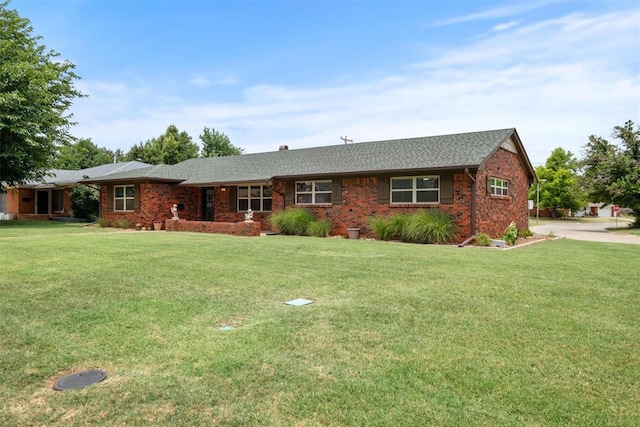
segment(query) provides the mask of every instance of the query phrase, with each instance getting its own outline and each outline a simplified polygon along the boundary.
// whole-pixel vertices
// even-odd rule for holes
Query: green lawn
[[[640,424],[640,247],[564,240],[548,241],[510,250],[279,236],[250,238],[195,233],[127,232],[67,226],[6,225],[0,221],[0,425],[252,425],[509,426],[517,425],[632,426]],[[51,385],[61,375],[83,369],[104,369],[109,377],[103,382],[80,390],[53,391]],[[284,305],[284,301],[300,297],[315,301],[303,308]],[[228,324],[237,329],[221,331]]]

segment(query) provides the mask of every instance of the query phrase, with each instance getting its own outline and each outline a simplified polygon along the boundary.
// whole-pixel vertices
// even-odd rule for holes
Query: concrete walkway
[[[640,236],[608,232],[605,228],[612,228],[616,226],[615,218],[610,221],[604,222],[600,222],[585,220],[572,220],[566,221],[558,220],[551,223],[545,220],[544,224],[536,225],[534,220],[530,226],[532,232],[546,235],[553,234],[554,236],[577,240],[612,243],[623,243],[640,245]],[[628,224],[628,220],[618,219],[617,228],[623,228]]]

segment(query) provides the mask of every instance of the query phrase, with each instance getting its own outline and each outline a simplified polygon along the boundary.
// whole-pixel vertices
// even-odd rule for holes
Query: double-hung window
[[[489,180],[490,185],[489,192],[491,195],[504,196],[508,196],[508,190],[509,184],[507,180],[491,177]]]
[[[332,188],[332,180],[327,180],[325,181],[300,181],[296,182],[296,204],[331,204]]]
[[[134,211],[134,198],[135,194],[133,185],[122,185],[118,186],[114,186],[114,211]]]
[[[438,176],[420,176],[416,177],[403,177],[391,178],[391,203],[397,203],[402,204],[407,203],[439,203],[440,192]]]
[[[238,211],[247,211],[250,207],[252,211],[272,211],[272,190],[271,186],[261,185],[256,185],[252,186],[238,186]]]

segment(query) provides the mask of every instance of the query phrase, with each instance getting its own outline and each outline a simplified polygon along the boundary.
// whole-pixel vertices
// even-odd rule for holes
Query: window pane
[[[418,192],[417,193],[417,202],[420,203],[437,203],[438,201],[438,191],[420,191]]]
[[[412,189],[413,187],[413,179],[411,178],[392,178],[391,183],[392,189]]]
[[[126,197],[134,197],[134,187],[132,186],[127,186],[126,189]]]
[[[248,210],[248,199],[239,199],[238,202],[238,210],[240,211],[244,211]]]
[[[260,199],[258,198],[256,199],[251,199],[251,209],[254,211],[260,211]]]
[[[263,210],[266,211],[271,211],[272,209],[272,199],[268,198],[270,199],[264,199],[263,202]]]
[[[315,203],[331,203],[331,194],[329,193],[316,193]]]
[[[248,197],[248,187],[244,186],[242,187],[238,187],[238,197],[240,197],[244,198]]]
[[[310,182],[297,182],[296,185],[296,191],[299,192],[311,192],[312,188],[312,183]]]
[[[250,191],[251,197],[260,197],[261,188],[258,186],[252,186]]]
[[[63,200],[64,196],[62,190],[53,190],[52,193],[52,210],[55,211],[62,211],[63,209]]]
[[[134,201],[131,199],[126,199],[126,210],[134,210]]]
[[[410,191],[395,191],[393,192],[392,193],[392,202],[395,203],[411,203],[413,202],[412,197],[412,192]]]
[[[114,191],[115,197],[120,198],[124,197],[124,187],[120,186],[116,186],[118,187],[114,187]]]
[[[315,184],[315,191],[331,191],[331,181],[317,181]]]
[[[432,177],[420,177],[416,179],[417,188],[419,189],[424,188],[438,188],[438,178]]]
[[[266,197],[271,197],[272,193],[272,187],[270,186],[264,186],[263,189],[263,196]]]
[[[124,210],[124,200],[122,199],[116,199],[115,202],[114,206],[114,210],[120,211]]]
[[[296,203],[301,204],[308,204],[312,203],[312,195],[310,194],[298,194],[297,196]]]

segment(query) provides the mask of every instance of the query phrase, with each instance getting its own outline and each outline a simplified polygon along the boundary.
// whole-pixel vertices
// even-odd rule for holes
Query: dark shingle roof
[[[48,172],[42,181],[31,181],[26,183],[23,187],[54,186],[63,186],[73,184],[81,181],[87,177],[92,178],[97,177],[101,177],[128,171],[134,171],[139,169],[149,167],[147,163],[136,161],[129,161],[131,162],[111,163],[78,170],[54,169]]]
[[[367,172],[388,173],[401,171],[474,168],[479,166],[506,140],[516,133],[514,128],[457,134],[348,144],[222,157],[191,159],[172,166],[160,165],[87,181],[98,182],[133,179],[143,179],[178,182],[184,185],[200,185],[267,181],[274,178],[355,174]]]

